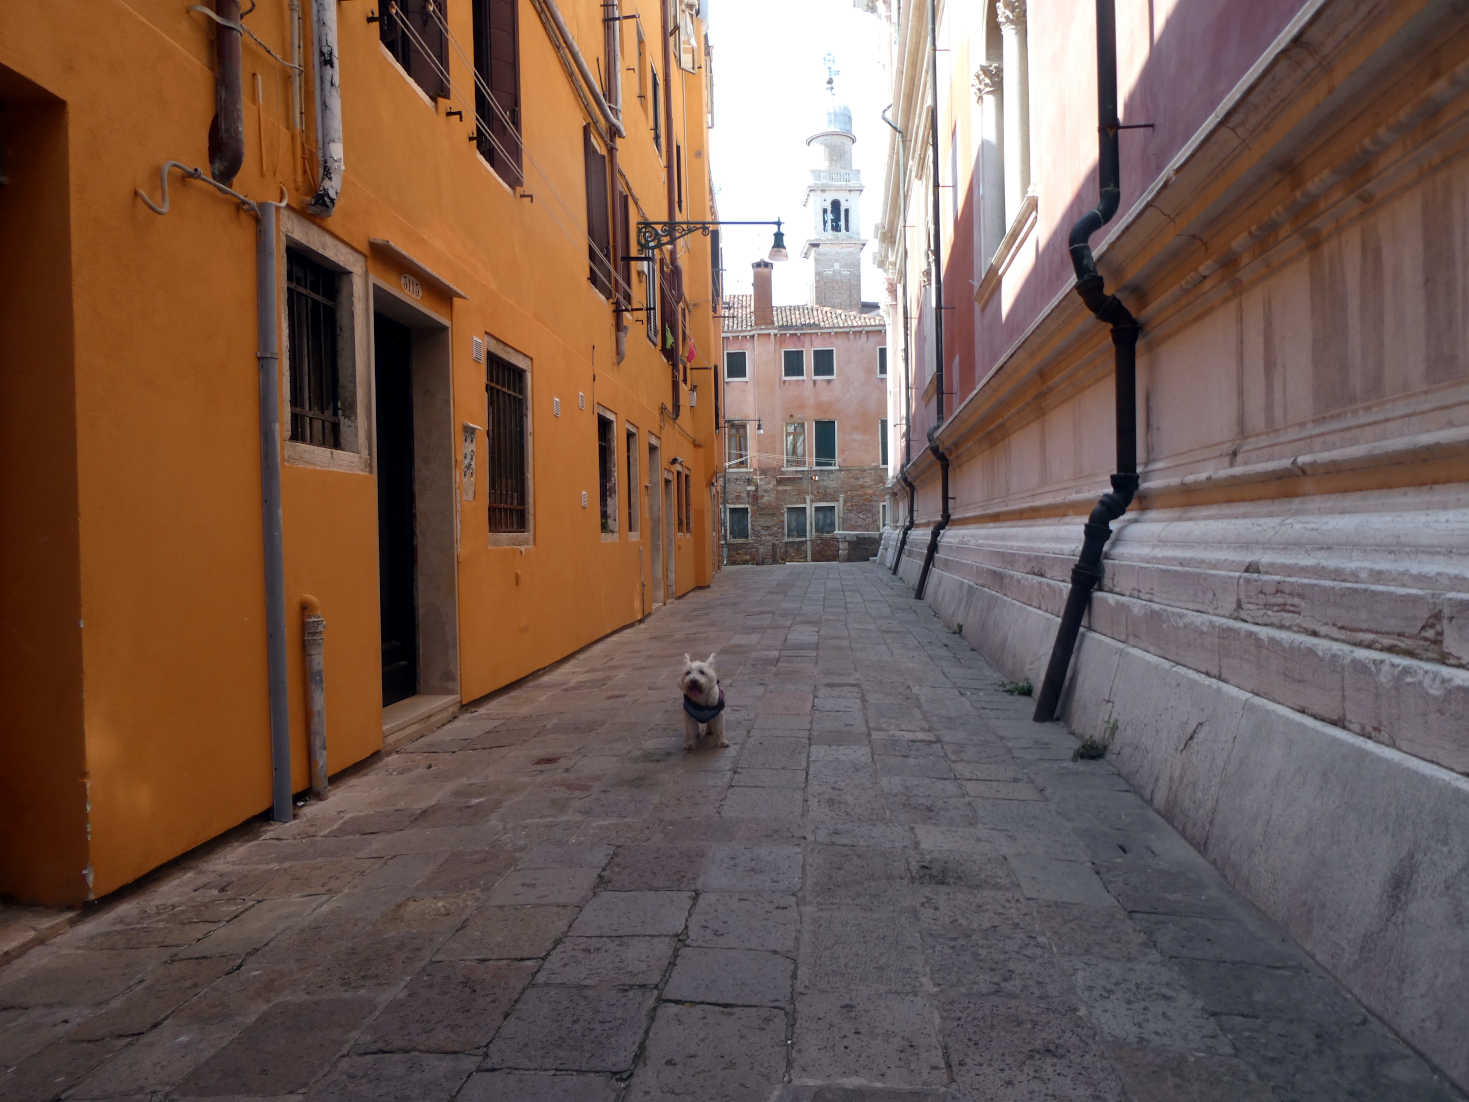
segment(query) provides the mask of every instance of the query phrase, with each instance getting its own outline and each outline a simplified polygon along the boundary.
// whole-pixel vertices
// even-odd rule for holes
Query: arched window
[[[834,199],[830,203],[831,221],[831,232],[841,232],[842,222],[842,206],[840,200]]]
[[[823,204],[822,209],[822,232],[829,232],[830,227],[829,223],[830,219],[830,212]]]
[[[850,209],[849,207],[843,211],[843,228],[844,232],[851,232],[850,221]]]

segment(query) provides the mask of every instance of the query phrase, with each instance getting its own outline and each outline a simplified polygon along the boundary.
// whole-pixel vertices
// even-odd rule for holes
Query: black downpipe
[[[1099,134],[1099,204],[1076,223],[1069,235],[1069,248],[1077,280],[1076,291],[1093,314],[1111,327],[1115,363],[1116,471],[1110,478],[1112,489],[1101,497],[1085,525],[1082,551],[1072,571],[1071,586],[1033,716],[1035,722],[1054,720],[1076,640],[1092,592],[1101,578],[1101,555],[1111,532],[1110,523],[1123,515],[1139,487],[1136,457],[1135,349],[1140,329],[1136,319],[1116,297],[1106,293],[1088,239],[1115,215],[1120,199],[1116,70],[1115,0],[1096,0]]]
[[[899,477],[908,490],[908,506],[907,519],[902,531],[890,573],[896,576],[899,571],[908,538],[915,523],[915,507],[916,489],[906,471],[912,459],[911,444],[912,399],[910,319],[907,277],[907,267],[905,263],[900,291],[902,304],[901,332],[903,336],[904,458]],[[880,117],[899,135],[899,164],[907,166],[906,134],[888,118],[885,110]],[[907,193],[905,189],[902,201],[902,225],[907,226]]]
[[[936,0],[929,0],[930,13],[932,101],[930,122],[932,193],[932,284],[934,291],[934,342],[936,397],[936,423],[928,432],[929,449],[939,463],[941,472],[941,502],[940,519],[931,531],[929,543],[914,595],[919,601],[923,598],[941,535],[950,522],[949,473],[949,459],[938,445],[937,434],[945,419],[945,396],[943,318],[944,307],[941,262],[940,216],[940,163],[937,106],[938,101]]]
[[[907,541],[916,521],[916,489],[906,471],[911,461],[912,396],[910,315],[908,303],[906,277],[905,273],[903,291],[903,357],[905,413],[904,462],[900,476],[908,491],[908,514],[890,573],[898,575]]]
[[[899,476],[908,489],[908,518],[901,534],[891,570],[892,575],[897,575],[901,564],[907,540],[914,525],[915,517],[915,487],[904,470]]]

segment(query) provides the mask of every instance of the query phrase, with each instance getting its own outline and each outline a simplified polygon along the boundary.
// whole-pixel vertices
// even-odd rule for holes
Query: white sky
[[[774,265],[774,301],[778,304],[806,303],[810,293],[810,262],[799,255],[812,223],[810,210],[802,205],[811,167],[816,167],[818,155],[805,139],[825,127],[826,113],[834,101],[851,107],[856,138],[853,155],[865,189],[859,199],[862,230],[869,242],[863,252],[862,298],[880,302],[883,278],[874,265],[874,227],[877,219],[889,130],[879,114],[888,103],[889,87],[885,72],[884,22],[853,7],[853,0],[705,0],[714,71],[714,128],[711,135],[712,170],[720,218],[735,220],[783,219],[790,261]],[[751,262],[767,256],[774,227],[731,227],[722,231],[726,291],[732,294],[751,291]],[[835,101],[827,94],[825,53],[834,54],[838,71]]]

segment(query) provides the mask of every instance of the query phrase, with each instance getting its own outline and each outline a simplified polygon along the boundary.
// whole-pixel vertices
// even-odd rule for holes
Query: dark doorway
[[[412,383],[412,330],[380,314],[374,315],[379,558],[383,702],[385,706],[418,693],[418,663],[414,471],[414,429]]]

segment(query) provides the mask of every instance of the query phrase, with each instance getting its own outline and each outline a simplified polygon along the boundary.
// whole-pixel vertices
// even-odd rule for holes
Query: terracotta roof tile
[[[852,311],[824,306],[800,304],[800,305],[774,305],[774,328],[782,330],[810,330],[883,329],[886,324],[881,313]],[[725,318],[724,334],[755,331],[752,294],[734,294],[726,297],[723,302]]]

